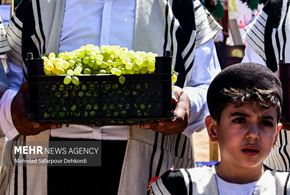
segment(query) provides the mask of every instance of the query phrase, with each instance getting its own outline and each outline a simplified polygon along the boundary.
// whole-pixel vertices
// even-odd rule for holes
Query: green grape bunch
[[[47,55],[42,57],[44,64],[44,71],[45,75],[65,75],[63,82],[65,85],[72,83],[78,86],[79,82],[78,75],[110,74],[114,75],[119,76],[119,82],[124,83],[126,78],[121,75],[130,74],[150,74],[154,73],[155,69],[155,58],[157,54],[150,52],[135,51],[129,50],[127,48],[114,45],[109,45],[97,46],[90,44],[85,45],[80,47],[80,48],[70,52],[54,53],[52,52]]]

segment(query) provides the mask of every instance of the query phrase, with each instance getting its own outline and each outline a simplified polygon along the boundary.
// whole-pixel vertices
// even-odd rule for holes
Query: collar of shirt
[[[132,43],[134,30],[135,14],[135,8],[136,4],[135,0],[67,0],[66,3],[63,23],[61,31],[60,44],[59,52],[74,50],[85,44],[106,45],[118,45],[132,49]]]
[[[244,184],[240,184],[232,183],[226,181],[222,179],[217,175],[216,174],[218,189],[220,194],[226,195],[237,194],[237,193],[241,195],[251,195],[254,190],[255,184],[256,186],[257,181],[249,183]]]

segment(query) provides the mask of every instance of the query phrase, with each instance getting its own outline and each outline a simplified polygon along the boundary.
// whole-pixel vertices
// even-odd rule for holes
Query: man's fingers
[[[43,131],[50,129],[60,128],[62,126],[61,124],[49,123],[43,123],[27,121],[25,126],[24,124],[23,127],[20,129],[19,130],[20,133],[24,135],[35,135]]]
[[[140,125],[140,128],[148,129],[164,134],[175,134],[179,133],[183,131],[184,127],[183,126],[185,125],[181,125],[180,120],[180,119],[175,120],[177,121],[164,121],[153,123],[148,123]]]

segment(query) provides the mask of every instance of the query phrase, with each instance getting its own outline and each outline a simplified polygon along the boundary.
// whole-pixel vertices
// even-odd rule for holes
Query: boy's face
[[[271,107],[268,109],[262,109],[251,104],[247,103],[238,106],[231,103],[226,106],[221,115],[219,125],[214,119],[209,116],[206,119],[206,124],[211,140],[219,143],[221,158],[221,162],[228,164],[237,168],[249,168],[260,167],[263,161],[265,160],[276,140],[278,135],[278,131],[281,127],[277,125],[277,111],[275,107]]]

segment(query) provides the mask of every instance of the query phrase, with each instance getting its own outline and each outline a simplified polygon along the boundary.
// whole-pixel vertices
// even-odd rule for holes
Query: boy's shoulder
[[[182,168],[180,169],[167,171],[163,176],[160,177],[163,179],[167,179],[171,180],[174,179],[178,179],[183,178],[185,181],[185,183],[204,180],[214,175],[215,173],[215,166],[201,166],[203,167],[186,168]]]
[[[264,174],[265,175],[272,176],[270,177],[275,177],[276,179],[277,181],[277,179],[280,180],[281,183],[284,183],[290,185],[289,181],[290,182],[289,178],[290,180],[290,172],[288,171],[281,171],[277,170],[267,169]]]
[[[186,169],[180,169],[181,172],[185,173],[187,172],[191,174],[198,174],[211,175],[215,174],[215,165],[211,165],[213,166],[203,166],[197,167]]]
[[[209,193],[211,194],[216,192],[215,168],[214,166],[208,167],[207,165],[202,167],[188,168],[187,169],[183,168],[182,169],[172,170],[168,171],[164,174],[155,182],[151,185],[152,191],[156,194],[178,194],[180,195],[184,194],[188,194],[189,191],[194,192],[193,194],[205,194]]]
[[[290,182],[289,178],[290,176],[290,172],[280,171],[273,170],[269,169],[266,169],[264,173],[257,183],[256,186],[258,186],[260,191],[266,192],[269,194],[290,194]]]

